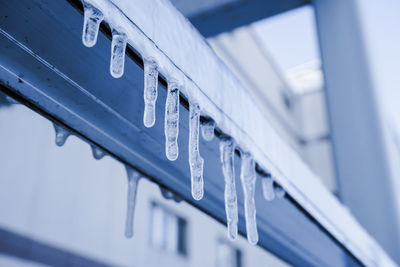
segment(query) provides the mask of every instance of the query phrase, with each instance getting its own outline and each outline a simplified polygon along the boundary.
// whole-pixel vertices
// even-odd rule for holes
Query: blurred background
[[[400,2],[395,0],[376,1],[350,0],[329,1],[317,0],[312,3],[306,0],[275,1],[215,0],[202,1],[172,0],[176,8],[192,22],[220,58],[237,76],[249,90],[259,107],[283,139],[296,151],[323,183],[349,210],[369,233],[398,264],[400,260],[400,196],[400,77],[398,73],[400,58]],[[119,161],[108,155],[99,161],[93,158],[90,144],[73,134],[61,148],[54,144],[54,128],[52,122],[0,91],[0,237],[12,243],[0,242],[0,266],[40,266],[47,263],[41,258],[48,258],[47,264],[71,266],[210,266],[229,267],[299,265],[273,251],[248,244],[246,238],[241,236],[237,242],[227,240],[225,225],[185,201],[166,199],[174,193],[146,179],[140,179],[135,215],[134,236],[131,240],[124,237],[127,183],[125,168]]]

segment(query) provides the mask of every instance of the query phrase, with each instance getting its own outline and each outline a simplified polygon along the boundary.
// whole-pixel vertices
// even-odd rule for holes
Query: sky
[[[320,59],[317,36],[315,24],[314,11],[311,6],[305,6],[273,17],[262,20],[253,24],[252,26],[255,31],[260,37],[268,51],[273,55],[276,62],[281,70],[286,70],[304,63]]]

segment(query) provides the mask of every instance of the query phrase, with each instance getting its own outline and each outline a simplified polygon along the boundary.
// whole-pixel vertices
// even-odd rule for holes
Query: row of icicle
[[[199,152],[199,135],[200,129],[203,140],[210,141],[214,138],[215,122],[208,118],[200,122],[201,108],[196,102],[189,103],[189,162],[191,178],[191,190],[194,200],[201,200],[204,194],[203,167],[204,161]],[[224,194],[228,233],[228,237],[232,240],[237,239],[238,227],[238,214],[234,164],[234,155],[236,146],[232,137],[221,134],[219,148],[225,185]],[[247,236],[248,241],[252,244],[258,243],[258,236],[256,220],[256,208],[254,199],[256,178],[256,164],[251,154],[241,151],[241,167],[240,178],[244,194],[244,207]],[[164,124],[166,157],[172,161],[177,160],[179,153],[178,143],[179,125],[179,85],[177,81],[168,81]],[[148,128],[155,125],[155,104],[157,99],[158,73],[158,68],[156,60],[152,58],[144,58],[144,110],[143,123]],[[100,24],[104,18],[102,12],[92,5],[84,2],[84,20],[82,40],[85,46],[91,47],[96,44]],[[113,77],[119,78],[123,75],[124,69],[125,51],[128,39],[125,33],[112,30],[110,73]],[[128,184],[128,200],[125,236],[133,237],[133,222],[136,193],[140,174],[127,166]],[[263,195],[266,200],[270,201],[275,198],[283,198],[285,194],[284,189],[275,183],[270,175],[264,175],[261,180]],[[62,147],[70,133],[62,127],[55,124],[56,138],[56,144]],[[95,145],[91,145],[93,154],[96,159],[101,159],[106,153]],[[177,200],[173,193],[165,189],[161,189],[163,196]]]

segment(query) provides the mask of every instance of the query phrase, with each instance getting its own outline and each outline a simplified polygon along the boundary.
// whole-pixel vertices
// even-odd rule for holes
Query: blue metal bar
[[[233,30],[238,27],[246,25],[261,19],[273,16],[310,3],[310,0],[271,0],[267,1],[263,0],[238,0],[240,1],[235,1],[206,10],[199,13],[190,15],[189,19],[194,26],[206,37],[214,36],[220,33]]]

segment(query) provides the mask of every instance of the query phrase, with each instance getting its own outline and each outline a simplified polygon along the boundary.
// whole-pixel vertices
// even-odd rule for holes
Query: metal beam
[[[13,2],[6,0],[0,0],[0,80],[3,86],[2,90],[51,119],[63,124],[83,138],[96,144],[121,161],[134,167],[154,181],[166,187],[194,206],[221,222],[225,221],[223,177],[220,164],[217,139],[211,142],[200,142],[202,156],[207,159],[204,172],[205,179],[205,197],[200,201],[193,201],[190,191],[190,177],[188,165],[188,117],[187,102],[182,98],[179,146],[181,147],[179,158],[173,162],[168,161],[164,155],[164,131],[163,127],[164,105],[166,97],[165,81],[161,80],[156,109],[157,124],[151,129],[145,128],[142,123],[143,109],[143,73],[141,59],[129,48],[125,66],[125,75],[119,79],[113,79],[109,74],[110,30],[104,26],[95,47],[90,49],[84,47],[81,43],[82,16],[66,1],[24,0]],[[288,194],[285,199],[267,202],[262,198],[261,186],[257,186],[256,195],[258,228],[260,237],[259,245],[269,250],[291,263],[304,266],[344,266],[344,259],[355,264],[360,264],[329,232]],[[245,234],[243,203],[243,195],[238,182],[239,223],[240,234]],[[236,169],[238,178],[240,160],[236,159]],[[81,11],[80,1],[71,1]]]
[[[328,110],[339,189],[340,198],[368,231],[398,263],[400,262],[399,223],[392,189],[391,174],[388,163],[388,154],[385,148],[381,112],[378,106],[376,97],[378,88],[373,87],[373,75],[370,70],[365,38],[362,31],[359,6],[364,1],[348,0],[333,1],[315,0],[315,5],[323,63]]]
[[[189,14],[188,18],[195,27],[206,37],[214,36],[220,33],[233,30],[237,28],[265,18],[273,16],[310,3],[310,0],[271,0],[267,1],[263,0],[239,0],[227,3],[223,5],[214,6],[213,8],[201,11],[200,13]],[[179,10],[179,5],[177,7]]]

